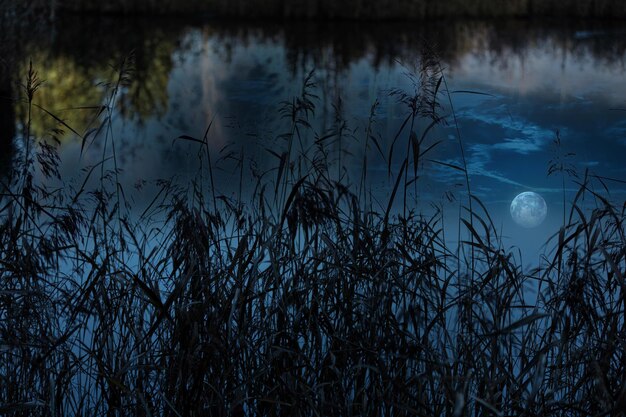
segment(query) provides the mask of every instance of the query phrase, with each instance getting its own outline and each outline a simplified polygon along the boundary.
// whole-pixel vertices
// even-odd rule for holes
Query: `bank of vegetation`
[[[288,18],[400,19],[418,19],[455,16],[490,17],[513,16],[525,17],[542,16],[605,17],[613,18],[626,16],[626,3],[620,0],[376,0],[348,0],[344,1],[324,0],[157,0],[37,0],[29,3],[28,7],[39,6],[78,12],[113,13],[154,13],[158,14],[181,13],[204,13],[208,15],[253,18],[265,17]]]
[[[547,258],[533,268],[523,268],[515,252],[501,245],[499,233],[481,202],[472,193],[465,164],[446,166],[468,178],[460,203],[461,247],[450,247],[441,209],[429,215],[414,211],[410,196],[434,142],[416,127],[443,123],[449,97],[444,75],[436,62],[425,58],[413,92],[393,92],[406,109],[406,123],[394,139],[376,136],[376,105],[364,131],[351,131],[339,113],[331,130],[316,133],[308,120],[316,110],[316,91],[312,76],[305,79],[300,94],[284,103],[281,114],[289,124],[279,139],[285,146],[270,152],[276,163],[271,170],[247,173],[244,155],[230,154],[236,176],[250,175],[257,185],[250,199],[223,196],[212,184],[219,157],[210,150],[211,128],[202,137],[180,136],[177,140],[197,147],[204,167],[189,185],[161,180],[151,204],[132,208],[132,192],[120,185],[113,131],[107,128],[118,109],[115,105],[134,73],[132,59],[125,59],[106,89],[98,135],[77,133],[88,147],[92,140],[102,141],[103,161],[84,170],[84,178],[72,183],[59,182],[55,138],[72,126],[48,113],[31,111],[43,85],[32,67],[23,81],[19,98],[29,110],[17,136],[19,144],[12,175],[2,179],[0,202],[0,414],[11,416],[105,415],[110,416],[350,416],[354,415],[407,416],[623,416],[626,399],[626,320],[626,205],[612,203],[607,195],[611,184],[585,173],[576,181],[579,191],[570,204],[564,223],[548,244]],[[389,163],[389,191],[383,202],[375,203],[366,188],[367,158],[363,160],[361,181],[351,182],[344,176],[333,149],[348,135],[360,139],[363,151],[380,148],[383,159],[405,154],[399,165]],[[37,138],[30,129],[35,114],[58,122],[56,128]]]

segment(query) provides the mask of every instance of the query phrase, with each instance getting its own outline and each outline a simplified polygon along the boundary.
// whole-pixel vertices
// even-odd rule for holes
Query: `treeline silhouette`
[[[498,16],[564,16],[587,17],[609,17],[626,16],[626,2],[619,0],[434,0],[349,0],[342,1],[328,0],[114,0],[105,2],[92,0],[56,0],[59,7],[73,11],[128,13],[145,13],[200,12],[238,17],[316,18],[381,19],[408,19],[453,16],[493,17]]]

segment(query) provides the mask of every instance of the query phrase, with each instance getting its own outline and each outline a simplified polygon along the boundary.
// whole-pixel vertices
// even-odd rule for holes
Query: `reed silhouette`
[[[563,224],[550,242],[545,262],[531,269],[523,268],[515,253],[504,246],[484,204],[470,190],[467,166],[447,166],[467,177],[467,192],[460,197],[460,248],[449,246],[442,209],[428,215],[416,211],[407,197],[434,146],[427,129],[416,133],[418,119],[429,125],[454,121],[452,102],[436,54],[430,54],[413,77],[414,90],[392,92],[405,108],[406,122],[393,138],[377,138],[370,129],[377,116],[374,105],[365,131],[349,130],[337,102],[335,123],[328,131],[317,132],[308,120],[316,113],[317,93],[313,71],[304,79],[299,94],[284,101],[279,114],[289,123],[278,139],[285,146],[272,152],[276,165],[263,172],[251,170],[256,186],[250,198],[226,196],[215,187],[214,174],[222,160],[235,161],[240,182],[244,175],[244,153],[226,158],[213,152],[209,145],[213,132],[209,123],[202,138],[183,134],[175,140],[198,148],[203,167],[191,182],[160,181],[153,199],[134,214],[118,175],[115,132],[107,128],[118,110],[115,103],[127,92],[134,73],[135,56],[120,59],[116,74],[107,84],[98,140],[103,142],[103,160],[85,169],[83,181],[59,188],[55,145],[31,134],[32,117],[45,117],[57,122],[53,133],[73,128],[49,111],[32,114],[21,127],[26,150],[14,166],[14,180],[0,211],[0,413],[12,416],[76,415],[139,416],[263,416],[370,415],[479,416],[624,415],[626,373],[623,360],[626,257],[625,204],[613,204],[607,195],[611,185],[589,174],[575,180],[579,188]],[[348,132],[365,147],[388,145],[380,158],[400,158],[400,165],[388,164],[389,192],[378,209],[365,182],[355,184],[343,173],[339,159]],[[16,96],[32,109],[42,88],[36,69],[31,66]],[[95,189],[86,186],[91,176],[97,178]],[[528,288],[537,288],[537,297],[528,298]]]

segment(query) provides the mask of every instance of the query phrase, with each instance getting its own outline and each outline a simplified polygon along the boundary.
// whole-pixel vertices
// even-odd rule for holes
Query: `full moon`
[[[539,194],[532,192],[523,192],[515,197],[510,206],[510,212],[513,219],[517,224],[525,228],[533,228],[538,226],[543,222],[547,215],[547,205],[544,199]]]

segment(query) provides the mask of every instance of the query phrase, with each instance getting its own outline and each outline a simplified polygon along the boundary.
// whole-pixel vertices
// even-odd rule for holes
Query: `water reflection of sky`
[[[438,45],[450,89],[484,93],[455,92],[452,98],[461,138],[464,144],[473,192],[485,203],[503,234],[513,237],[509,242],[536,251],[538,244],[559,228],[562,217],[562,185],[560,176],[547,177],[548,163],[554,156],[555,131],[560,130],[563,151],[575,154],[571,160],[581,176],[586,168],[601,176],[626,179],[623,157],[626,153],[626,112],[614,110],[626,106],[623,29],[551,28],[540,23],[529,28],[518,22],[508,28],[490,23],[471,22],[466,25],[459,24],[439,39],[445,28],[435,25],[429,43]],[[373,101],[380,100],[375,128],[388,147],[407,111],[388,91],[394,88],[413,90],[405,71],[419,60],[422,42],[411,38],[411,27],[373,29],[364,26],[291,28],[235,26],[217,27],[210,25],[178,29],[178,40],[167,39],[171,53],[165,54],[167,74],[166,88],[167,104],[164,113],[138,118],[131,111],[115,116],[113,133],[127,181],[193,174],[197,168],[197,150],[193,145],[172,141],[181,134],[201,137],[211,122],[210,140],[216,157],[225,146],[245,153],[246,157],[268,164],[274,163],[266,149],[283,146],[277,137],[286,127],[278,116],[279,103],[299,93],[305,73],[316,68],[316,128],[320,133],[331,127],[338,93],[342,97],[345,120],[361,139]],[[418,190],[420,201],[446,202],[454,213],[458,213],[458,202],[451,203],[443,197],[449,190],[463,200],[463,175],[442,165],[424,163]],[[550,207],[547,221],[540,230],[522,230],[509,219],[508,205],[515,195],[528,189],[542,194]],[[456,129],[451,124],[434,129],[426,143],[443,140],[429,158],[453,164],[461,165]],[[383,195],[389,183],[386,163],[372,151],[370,157],[372,185]],[[342,145],[355,156],[342,159],[344,165],[359,168],[361,140],[348,140]],[[84,154],[82,163],[96,163],[103,155],[97,142]],[[218,186],[228,195],[233,172],[226,166]],[[625,185],[613,182],[612,196],[623,202]],[[66,158],[77,155],[78,144],[64,144]],[[441,103],[451,123],[451,108],[440,94]],[[577,186],[567,177],[566,193],[572,195]],[[395,168],[405,149],[403,144],[397,151]],[[149,51],[159,50],[158,41]],[[139,48],[146,48],[145,38]]]

